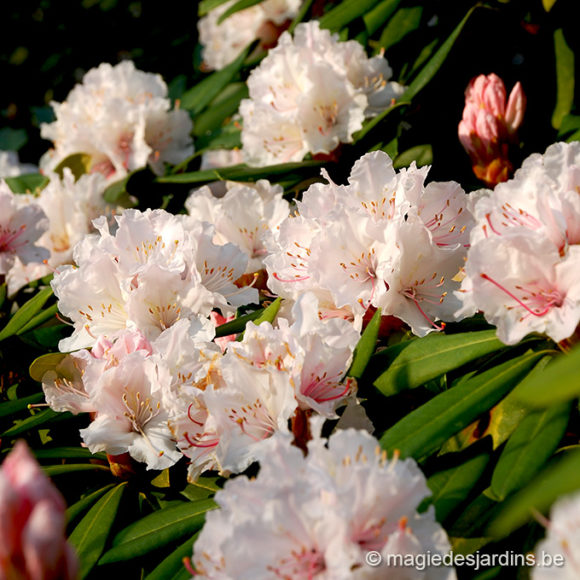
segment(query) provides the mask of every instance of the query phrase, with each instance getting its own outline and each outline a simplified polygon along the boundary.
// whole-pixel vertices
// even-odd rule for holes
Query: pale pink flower
[[[75,580],[78,572],[78,561],[65,536],[66,519],[65,514],[66,505],[61,495],[42,471],[23,441],[19,441],[0,467],[0,538],[0,577],[7,580],[25,578],[37,580]]]
[[[46,249],[36,245],[39,239],[48,227],[48,221],[45,214],[38,204],[23,204],[12,192],[4,181],[0,179],[0,276],[6,275],[12,267],[17,257],[24,264],[42,261],[49,258],[50,254]]]
[[[489,185],[494,185],[508,179],[513,168],[509,158],[508,145],[517,141],[517,130],[522,123],[526,104],[526,98],[520,83],[516,83],[506,103],[506,92],[503,81],[493,73],[487,76],[481,75],[471,80],[465,92],[465,106],[458,130],[460,141],[470,156],[475,175]]]

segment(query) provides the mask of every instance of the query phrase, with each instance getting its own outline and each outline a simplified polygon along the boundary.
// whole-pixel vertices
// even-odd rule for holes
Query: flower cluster
[[[580,199],[578,195],[580,162],[580,143],[557,143],[549,147],[543,155],[534,154],[525,161],[512,180],[497,185],[493,191],[487,190],[472,193],[474,218],[477,222],[471,233],[470,246],[461,292],[464,303],[463,313],[469,315],[480,309],[489,322],[497,327],[498,337],[507,344],[514,344],[531,332],[544,333],[557,342],[572,336],[580,320],[580,291],[577,274],[580,263]]]
[[[267,49],[275,45],[280,34],[296,15],[302,0],[265,0],[248,8],[238,11],[219,23],[220,18],[235,4],[235,0],[229,0],[211,11],[198,21],[199,40],[203,48],[204,65],[209,70],[218,70],[223,68],[234,60],[242,49],[258,38],[262,46]]]
[[[460,289],[456,276],[463,265],[473,220],[466,206],[465,192],[455,182],[423,184],[429,168],[418,169],[413,165],[407,170],[396,172],[388,155],[380,151],[365,155],[354,164],[347,186],[332,183],[311,185],[298,204],[298,215],[290,217],[281,224],[272,252],[265,260],[269,276],[269,288],[282,297],[294,298],[308,289],[319,295],[322,316],[338,316],[353,319],[359,323],[369,306],[382,308],[382,313],[397,316],[411,326],[413,332],[420,336],[441,328],[435,320],[453,321],[461,304],[452,291]]]
[[[85,154],[90,156],[90,171],[100,173],[115,180],[120,179],[129,172],[149,165],[154,172],[162,175],[165,163],[177,164],[193,154],[191,135],[192,123],[187,111],[170,110],[170,101],[167,97],[167,87],[161,76],[137,70],[131,61],[125,61],[115,66],[104,63],[88,72],[83,78],[83,82],[74,88],[63,103],[52,103],[57,118],[53,123],[41,125],[41,135],[53,142],[54,146],[40,161],[44,169],[53,169],[72,154]]]
[[[353,133],[362,128],[363,120],[388,107],[404,90],[399,84],[389,81],[393,72],[382,55],[368,58],[362,46],[356,41],[339,42],[338,37],[319,27],[317,21],[297,25],[293,37],[286,31],[280,38],[278,44],[249,76],[248,83],[250,98],[242,101],[240,111],[243,121],[242,139],[244,156],[247,164],[259,166],[302,160],[307,153],[329,154],[341,144],[351,142]]]
[[[337,432],[326,441],[317,435],[309,444],[306,459],[299,449],[291,445],[289,437],[280,434],[260,445],[261,468],[256,480],[240,477],[226,483],[225,489],[215,495],[221,509],[207,513],[205,526],[194,546],[193,564],[196,578],[255,580],[278,578],[329,580],[349,580],[385,578],[385,567],[380,565],[374,568],[365,563],[365,555],[370,551],[377,551],[385,558],[392,554],[446,553],[451,547],[444,531],[435,521],[433,507],[419,515],[417,509],[422,500],[431,494],[423,476],[413,459],[399,460],[396,454],[389,460],[377,441],[366,432],[351,429]],[[405,569],[405,579],[455,579],[453,568],[429,568],[424,571]],[[255,550],[256,544],[261,546],[259,554]]]
[[[78,564],[76,556],[65,538],[66,521],[65,516],[66,505],[64,499],[43,472],[24,442],[20,441],[2,463],[0,470],[0,535],[0,578],[9,580],[15,579],[70,580],[77,578]]]

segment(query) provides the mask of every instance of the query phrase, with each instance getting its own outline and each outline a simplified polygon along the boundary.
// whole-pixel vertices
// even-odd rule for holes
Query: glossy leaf
[[[244,331],[244,330],[248,321],[255,321],[261,317],[264,312],[264,307],[257,310],[239,317],[216,327],[216,337],[218,338],[232,334],[237,334]]]
[[[122,497],[128,483],[124,482],[118,485],[101,498],[97,502],[75,528],[68,539],[79,556],[80,564],[80,577],[85,578],[95,565],[102,553],[113,526]]]
[[[565,431],[570,416],[570,404],[565,403],[532,413],[525,417],[508,441],[494,470],[491,483],[491,490],[498,500],[502,500],[524,486],[538,471],[556,449]]]
[[[484,451],[472,457],[455,467],[438,472],[428,478],[427,483],[433,493],[432,502],[435,508],[438,522],[442,522],[460,505],[469,497],[470,493],[476,485],[488,464],[490,457],[489,453]]]
[[[421,339],[412,340],[389,348],[375,355],[376,364],[383,364],[387,369],[375,380],[374,384],[384,395],[392,395],[403,390],[417,387],[447,372],[504,347],[503,343],[496,337],[495,330],[482,331],[448,335],[432,333]]]
[[[256,326],[264,322],[274,323],[273,322],[279,310],[281,303],[281,298],[278,297],[266,308],[262,311],[258,317],[253,321]],[[241,341],[243,338],[243,332],[238,336],[237,340]]]
[[[389,452],[398,449],[403,457],[411,456],[417,459],[425,458],[435,451],[452,435],[470,424],[474,419],[494,405],[527,374],[542,355],[541,353],[530,352],[489,369],[467,380],[460,385],[438,395],[407,415],[384,433],[381,439],[381,446]]]
[[[576,491],[580,488],[580,450],[575,450],[563,454],[547,466],[525,487],[504,503],[501,510],[489,525],[488,533],[497,538],[505,537],[530,520],[534,518],[534,512],[540,512],[545,514],[554,501],[563,495]]]
[[[82,153],[77,153],[68,156],[62,161],[58,165],[55,169],[55,173],[62,179],[64,175],[64,171],[67,167],[77,181],[81,176],[90,172],[92,160],[90,155]]]
[[[521,386],[518,392],[518,399],[524,404],[537,407],[543,407],[567,401],[580,396],[580,344],[568,354],[554,359],[542,372],[529,377]]]
[[[361,378],[373,353],[374,353],[381,323],[382,309],[378,308],[362,334],[358,342],[354,351],[353,360],[347,376],[353,377],[357,379]]]
[[[431,145],[428,144],[422,145],[415,146],[399,154],[393,162],[393,166],[395,169],[399,169],[410,166],[412,162],[416,163],[417,167],[432,164],[433,160],[433,153]]]
[[[197,532],[193,537],[188,539],[169,555],[149,574],[145,578],[145,580],[165,580],[169,578],[173,580],[188,580],[192,577],[183,564],[184,559],[191,559],[193,552],[193,546],[198,536]]]
[[[21,306],[10,319],[0,333],[0,341],[4,340],[17,333],[27,325],[40,311],[49,298],[53,295],[52,288],[43,288],[36,295]]]
[[[32,174],[25,174],[20,176],[3,178],[4,180],[11,190],[15,193],[35,193],[43,189],[49,183],[49,178],[44,175],[34,173]]]
[[[344,0],[324,15],[320,20],[320,26],[334,31],[338,31],[354,20],[363,16],[371,10],[378,4],[380,0]],[[398,0],[392,3],[395,5],[394,10],[401,0]]]
[[[246,47],[234,61],[222,69],[208,76],[198,83],[192,88],[185,92],[180,101],[180,107],[189,111],[194,117],[204,110],[223,89],[231,82],[242,67],[246,58],[249,53],[250,47]]]
[[[378,44],[387,52],[389,48],[395,45],[402,40],[405,36],[419,27],[423,11],[423,7],[419,6],[413,6],[409,7],[403,7],[398,10],[389,21],[382,33]],[[383,2],[376,8],[374,12],[385,5],[389,6],[389,3]],[[377,25],[369,26],[367,23],[367,29],[371,30]],[[373,12],[369,16],[372,16]]]
[[[0,403],[0,418],[12,415],[24,410],[31,404],[39,403],[44,400],[44,393],[37,393],[27,397],[19,399],[12,401],[8,401]]]
[[[114,486],[114,484],[109,484],[95,491],[82,498],[66,509],[66,516],[68,523],[68,525],[75,524],[77,519],[92,506],[94,505],[96,501],[100,498]]]
[[[67,355],[66,353],[49,353],[36,358],[29,367],[29,373],[32,379],[38,382],[42,382],[42,379],[45,373],[49,371],[54,371],[57,367]]]
[[[203,526],[206,512],[217,507],[216,503],[210,498],[195,502],[189,502],[159,510],[130,525],[117,534],[113,542],[113,547],[103,555],[99,563],[103,564],[124,561],[143,555],[153,550],[197,531]]]
[[[70,464],[47,466],[43,467],[44,472],[49,476],[52,477],[60,475],[80,472],[85,471],[110,471],[109,467],[101,464],[87,463],[81,464]]]
[[[41,449],[33,449],[34,454],[37,459],[99,459],[105,461],[107,461],[106,453],[101,452],[97,453],[92,453],[88,448],[82,447],[55,447],[57,448]]]
[[[237,12],[247,9],[263,1],[261,0],[238,0],[221,15],[217,21],[218,25],[220,24],[229,17]]]
[[[229,1],[230,0],[200,0],[198,10],[198,15],[201,17],[205,15],[212,10]]]
[[[422,69],[408,87],[400,99],[407,101],[412,99],[430,82],[446,60],[448,55],[452,49],[457,39],[475,8],[475,7],[468,11],[466,15],[457,26],[450,35]]]
[[[248,90],[245,83],[235,83],[235,85],[230,84],[226,88],[228,95],[224,98],[211,104],[209,108],[198,116],[194,125],[193,132],[194,136],[199,137],[207,134],[218,127],[220,127],[226,118],[237,112],[240,104],[241,100],[248,97]]]
[[[0,437],[12,438],[42,426],[70,419],[73,415],[69,412],[59,413],[50,409],[46,409],[36,413],[32,416],[18,422],[18,424],[1,434]]]
[[[555,129],[559,129],[565,116],[570,113],[574,102],[575,80],[575,55],[568,45],[564,36],[563,30],[560,28],[554,32],[554,47],[556,63],[557,99],[556,105],[552,115],[552,125]]]

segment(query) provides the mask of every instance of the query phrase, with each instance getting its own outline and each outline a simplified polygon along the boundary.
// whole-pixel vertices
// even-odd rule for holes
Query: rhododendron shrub
[[[580,353],[580,125],[574,90],[577,69],[576,14],[564,0],[485,2],[210,0],[189,4],[86,2],[65,6],[46,0],[34,11],[13,2],[3,24],[20,42],[0,51],[3,83],[0,128],[0,579],[100,578],[121,575],[130,580],[173,578],[304,580],[576,577],[577,563],[580,419],[578,412]],[[68,34],[89,34],[98,30],[98,52],[63,50]],[[29,43],[41,27],[55,42]]]

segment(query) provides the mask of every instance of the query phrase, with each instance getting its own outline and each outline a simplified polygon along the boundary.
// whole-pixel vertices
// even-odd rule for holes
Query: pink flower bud
[[[465,92],[465,106],[462,119],[458,128],[459,140],[470,156],[474,173],[488,185],[492,186],[509,178],[512,168],[508,155],[509,144],[517,142],[517,129],[522,123],[526,102],[525,95],[519,82],[514,86],[506,107],[506,90],[503,82],[496,74],[480,75],[471,80]]]
[[[0,563],[0,579],[58,580],[71,580],[77,577],[78,566],[76,557],[66,541],[65,532],[65,513],[66,505],[61,495],[42,471],[24,442],[18,442],[0,468]]]

